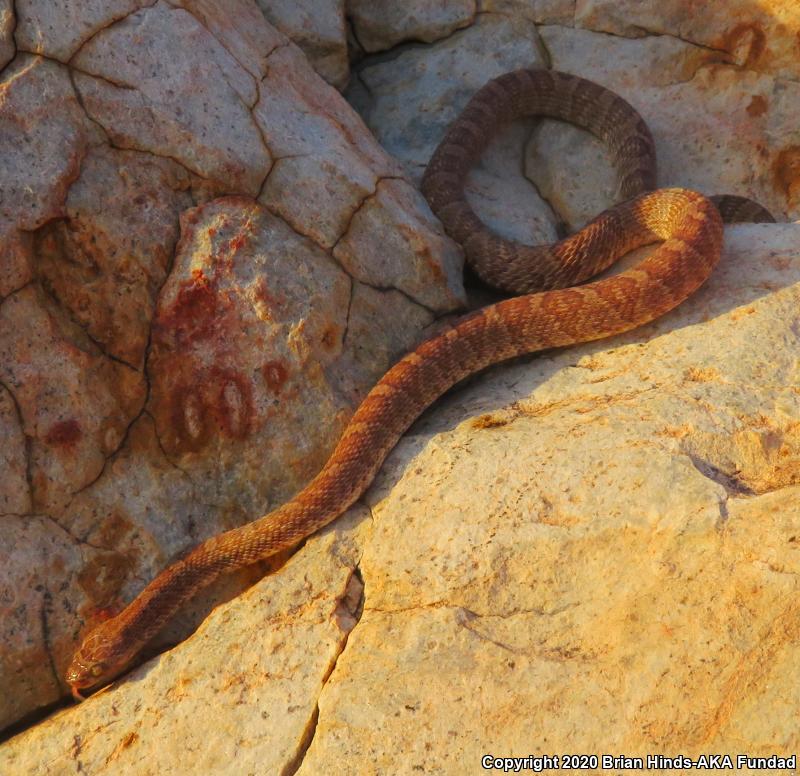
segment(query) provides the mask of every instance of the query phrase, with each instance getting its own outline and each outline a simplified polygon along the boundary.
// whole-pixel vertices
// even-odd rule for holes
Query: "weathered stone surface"
[[[300,47],[306,55],[314,69],[329,83],[340,89],[345,87],[349,78],[349,62],[345,24],[344,0],[257,0],[259,7],[268,21]]]
[[[286,37],[269,24],[265,24],[262,10],[251,0],[226,0],[225,4],[212,0],[169,0],[170,4],[184,9],[193,15],[222,45],[236,60],[241,67],[260,81],[268,72],[268,59],[277,48],[288,44]]]
[[[92,773],[193,770],[325,773],[338,761],[357,773],[461,773],[489,751],[505,756],[574,751],[697,756],[701,753],[793,754],[800,744],[796,723],[800,702],[792,678],[800,660],[797,633],[798,562],[794,548],[800,525],[800,373],[795,355],[800,337],[800,225],[733,227],[721,264],[704,288],[670,315],[619,338],[542,355],[496,369],[446,399],[412,428],[390,457],[360,506],[311,541],[280,570],[233,603],[220,607],[188,641],[137,670],[96,699],[51,719],[0,747],[0,770],[29,772],[54,761]],[[547,730],[547,740],[530,744],[530,730]],[[214,716],[197,712],[213,696]],[[218,747],[200,744],[213,735]]]
[[[258,99],[257,81],[248,73],[197,19],[183,9],[174,8],[163,1],[131,15],[110,28],[97,34],[75,57],[75,82],[89,115],[105,129],[116,146],[148,151],[173,158],[201,177],[213,180],[219,187],[217,192],[257,194],[272,162],[250,109]],[[203,100],[192,99],[201,90]],[[136,57],[127,56],[129,51],[136,51]]]
[[[181,245],[170,277],[162,292],[153,327],[153,338],[148,370],[151,377],[150,407],[165,453],[196,480],[200,489],[208,482],[209,498],[235,504],[247,514],[258,514],[275,501],[285,499],[321,466],[352,408],[334,393],[328,373],[336,371],[346,324],[352,282],[327,253],[250,199],[221,199],[183,215]]]
[[[105,461],[122,443],[127,427],[142,407],[145,396],[145,386],[142,374],[128,366],[108,359],[64,313],[31,284],[6,299],[0,307],[0,381],[13,393],[24,421],[24,431],[30,446],[28,463],[34,495],[34,508],[40,511],[60,511],[74,493],[90,484],[102,471]]]
[[[65,219],[54,222],[37,234],[36,249],[40,277],[88,333],[110,355],[141,369],[149,336],[150,322],[157,295],[165,279],[178,235],[178,213],[192,204],[189,192],[190,180],[184,169],[170,160],[130,151],[119,151],[104,145],[91,150],[83,161],[80,178],[71,186],[66,202]]]
[[[296,50],[289,47],[277,51],[270,61],[269,89],[262,87],[262,98],[254,111],[276,160],[259,199],[296,229],[327,249],[335,246],[334,254],[347,265],[370,263],[372,269],[371,277],[355,276],[376,286],[416,290],[421,278],[425,286],[415,298],[437,311],[451,310],[463,303],[460,253],[453,242],[443,235],[420,194],[400,181],[379,183],[382,179],[402,177],[402,167],[375,143],[368,131],[339,94],[331,89],[312,92],[307,85],[315,76]],[[365,234],[361,225],[369,211],[381,222],[380,244],[391,240],[396,250],[391,256],[391,268],[385,266],[385,252],[378,256],[374,250],[375,234]],[[393,196],[382,196],[383,189],[404,192]],[[407,269],[404,280],[398,281],[398,268]]]
[[[0,236],[3,240],[3,254],[0,263],[0,298],[21,287],[32,278],[32,272],[29,239],[20,234],[18,230],[33,231],[47,221],[61,215],[63,202],[70,184],[77,176],[83,154],[91,132],[73,92],[67,73],[58,65],[21,53],[3,72],[0,84],[0,135],[3,139],[2,175],[0,179]],[[49,94],[46,103],[40,99],[43,93]]]
[[[402,175],[401,166],[383,151],[340,94],[319,79],[298,49],[268,23],[252,1],[173,0],[132,6],[20,3],[20,39],[53,60],[20,52],[0,76],[0,446],[0,520],[39,521],[37,531],[20,531],[4,573],[11,590],[1,597],[27,612],[23,624],[8,617],[0,627],[0,728],[63,694],[62,674],[82,629],[130,600],[159,570],[197,541],[257,517],[300,487],[320,466],[350,412],[387,365],[414,342],[432,314],[390,285],[415,286],[422,261],[430,271],[425,297],[436,310],[451,310],[463,301],[459,252],[444,235],[416,191],[373,215],[385,230],[419,228],[397,247],[391,282],[365,291],[332,256],[332,247],[345,235],[353,215],[383,178]],[[163,637],[179,640],[213,602],[232,595],[253,580],[253,570],[238,575],[192,606]],[[49,538],[72,548],[43,570],[50,599],[28,578]],[[348,243],[354,263],[363,267],[375,237],[362,229]],[[374,313],[381,299],[395,316],[389,323]],[[294,167],[290,148],[310,157]],[[351,321],[359,339],[343,344]],[[317,208],[303,200],[310,191],[320,196]],[[255,200],[262,193],[272,214]]]
[[[475,0],[445,0],[431,4],[425,0],[411,0],[402,4],[388,0],[347,0],[347,12],[353,25],[358,42],[366,52],[376,52],[390,48],[405,40],[432,42],[447,36],[456,30],[467,26],[474,20],[476,11]]]
[[[406,352],[416,345],[420,332],[424,332],[434,319],[431,313],[411,300],[405,294],[393,289],[381,290],[354,280],[353,285],[346,334],[343,344],[343,357],[349,361],[345,373],[357,386],[360,375],[365,382],[377,371],[382,373],[388,370],[396,359],[396,354]],[[373,332],[378,328],[384,333],[384,339],[375,339]],[[407,325],[409,320],[413,322],[412,326]]]
[[[16,18],[13,5],[13,0],[0,0],[0,68],[3,68],[14,57],[16,50],[14,38],[14,30],[16,23]]]
[[[444,402],[403,439],[367,495],[374,526],[359,564],[365,584],[364,612],[320,697],[317,729],[300,773],[317,773],[333,762],[347,762],[355,772],[461,772],[487,752],[519,755],[560,751],[691,754],[710,752],[792,755],[800,742],[794,720],[800,706],[793,677],[798,664],[796,535],[800,525],[800,401],[797,358],[800,287],[799,225],[731,229],[722,265],[702,291],[665,319],[610,342],[584,346],[502,368]],[[547,730],[547,740],[530,744],[530,730]]]
[[[572,27],[575,8],[575,0],[477,0],[479,12],[491,12],[507,14],[513,18],[525,18],[538,24],[563,24]]]
[[[645,118],[655,138],[658,153],[660,185],[686,186],[708,194],[735,193],[759,200],[779,218],[800,218],[800,192],[798,170],[792,167],[793,150],[800,141],[800,129],[794,116],[800,93],[800,84],[718,63],[719,55],[670,37],[618,38],[553,25],[540,28],[554,68],[588,77],[626,97]],[[550,131],[541,136],[540,157],[535,169],[529,167],[528,174],[557,208],[574,187],[584,191],[608,187],[608,166],[598,167],[595,185],[585,186],[585,179],[578,184],[593,156],[573,152],[584,145],[578,138],[580,131],[550,122]],[[567,222],[578,225],[611,202],[578,197],[558,211]],[[558,144],[571,148],[567,156],[557,153]]]
[[[386,149],[402,161],[415,179],[419,178],[444,130],[462,109],[472,94],[488,80],[507,71],[527,66],[545,66],[538,47],[538,37],[535,25],[523,19],[515,20],[502,15],[488,14],[479,17],[472,26],[428,47],[411,47],[388,61],[366,59],[358,70],[359,79],[367,89],[355,84],[346,94]]]
[[[20,50],[41,54],[66,63],[90,38],[141,8],[153,5],[153,0],[82,0],[78,2],[54,2],[50,0],[14,0],[17,22],[15,37]]]
[[[333,253],[353,278],[376,287],[392,287],[401,291],[423,306],[442,310],[441,291],[443,287],[452,291],[449,307],[458,306],[461,282],[461,266],[460,255],[454,243],[447,237],[433,214],[414,207],[419,194],[405,179],[386,178],[377,182],[375,192],[366,198],[352,217],[347,232],[335,246]],[[405,262],[405,272],[398,266],[396,259],[398,255],[411,257],[411,262]]]
[[[598,31],[637,37],[649,34],[673,35],[727,54],[729,61],[744,68],[796,79],[800,74],[798,59],[798,34],[800,30],[800,7],[792,0],[770,0],[764,3],[745,0],[690,3],[685,0],[665,0],[661,2],[642,2],[638,0],[577,0],[575,7],[575,25]]]
[[[289,560],[278,577],[268,577],[233,603],[218,608],[191,639],[197,653],[187,661],[184,650],[169,652],[137,672],[134,680],[65,713],[0,747],[0,770],[4,773],[38,773],[45,766],[55,773],[78,769],[88,774],[152,772],[267,773],[289,772],[292,763],[299,764],[309,739],[313,736],[316,700],[360,613],[362,586],[354,572],[359,556],[358,537],[370,528],[367,509],[356,507],[334,527],[308,542],[305,552]],[[74,726],[85,714],[96,714],[91,736],[86,733],[86,719]],[[209,713],[208,692],[214,693],[213,713]],[[177,742],[181,753],[177,760],[172,742]],[[172,688],[167,695],[159,691],[165,684]]]
[[[4,471],[0,484],[0,514],[21,514],[29,512],[32,506],[30,488],[27,478],[26,444],[22,426],[22,420],[12,395],[5,387],[0,386],[0,439],[4,440],[0,453],[0,470]]]
[[[53,656],[69,648],[68,624],[75,616],[63,602],[76,599],[76,578],[67,571],[101,554],[92,547],[82,546],[49,518],[33,514],[14,514],[9,512],[0,515],[0,527],[3,533],[3,561],[0,565],[0,634],[4,646],[0,653],[0,675],[4,689],[0,711],[0,717],[4,725],[24,715],[34,708],[58,700],[63,691]],[[43,770],[40,765],[33,772]],[[15,772],[4,767],[2,771]]]

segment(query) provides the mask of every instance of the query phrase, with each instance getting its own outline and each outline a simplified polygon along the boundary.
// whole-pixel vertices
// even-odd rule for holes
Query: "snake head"
[[[66,682],[70,686],[73,697],[77,700],[84,700],[81,692],[99,685],[108,683],[119,674],[121,669],[120,662],[116,656],[114,642],[109,633],[114,619],[101,623],[90,630],[85,637],[75,653],[65,676]]]

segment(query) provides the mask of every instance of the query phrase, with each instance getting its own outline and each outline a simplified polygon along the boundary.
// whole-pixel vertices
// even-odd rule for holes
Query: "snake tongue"
[[[71,692],[73,697],[76,702],[80,702],[85,700],[85,696],[81,695],[78,687],[72,685]]]

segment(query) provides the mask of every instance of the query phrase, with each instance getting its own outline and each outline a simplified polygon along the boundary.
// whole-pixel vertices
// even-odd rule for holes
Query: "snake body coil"
[[[251,523],[211,538],[162,572],[119,615],[99,624],[86,635],[66,675],[77,698],[83,689],[107,682],[119,674],[181,605],[224,572],[250,564],[293,545],[337,517],[362,494],[397,441],[424,409],[459,380],[492,364],[525,353],[607,337],[644,324],[671,310],[703,283],[720,257],[723,226],[717,206],[700,194],[680,189],[655,190],[655,154],[651,133],[633,108],[618,96],[582,78],[545,70],[520,70],[491,81],[475,95],[436,149],[424,177],[421,189],[451,236],[463,245],[468,260],[485,282],[519,295],[469,314],[448,330],[428,340],[393,366],[365,397],[321,472],[291,501]],[[552,245],[531,247],[501,239],[488,231],[469,206],[462,190],[467,172],[500,125],[522,115],[550,116],[576,124],[597,134],[611,149],[619,175],[622,197],[633,198],[600,214],[578,233]],[[661,245],[638,265],[613,277],[574,287],[605,268],[634,247],[661,241]],[[767,212],[744,198],[726,197],[718,201],[730,220],[767,220]]]

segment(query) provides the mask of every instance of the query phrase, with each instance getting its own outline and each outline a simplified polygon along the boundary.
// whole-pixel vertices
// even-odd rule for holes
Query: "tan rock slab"
[[[404,437],[367,494],[374,525],[360,564],[365,586],[364,612],[320,697],[317,730],[299,773],[317,773],[333,762],[347,762],[356,773],[477,772],[483,753],[503,756],[568,752],[688,755],[707,753],[794,754],[799,744],[796,722],[800,701],[793,678],[800,663],[797,634],[800,426],[797,311],[800,288],[798,225],[731,229],[722,265],[700,292],[676,311],[643,329],[603,343],[573,348],[499,368],[443,402]]]

